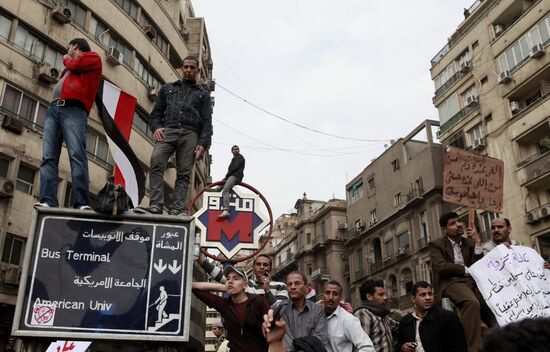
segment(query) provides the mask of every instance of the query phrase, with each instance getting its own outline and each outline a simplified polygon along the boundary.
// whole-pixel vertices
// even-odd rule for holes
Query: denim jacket
[[[212,126],[212,114],[211,101],[209,92],[197,86],[195,82],[185,81],[180,80],[175,82],[166,84],[161,88],[156,103],[149,117],[149,127],[152,132],[159,128],[185,128],[195,131],[198,135],[198,144],[202,146],[206,149],[210,146],[213,131]]]

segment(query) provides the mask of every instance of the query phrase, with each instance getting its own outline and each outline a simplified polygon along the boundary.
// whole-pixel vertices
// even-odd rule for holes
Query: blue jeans
[[[57,198],[58,182],[58,166],[63,140],[66,145],[71,167],[73,206],[76,208],[80,206],[89,204],[89,180],[88,163],[86,153],[87,112],[79,106],[58,106],[51,104],[46,112],[43,137],[43,157],[40,168],[40,192],[39,201],[54,207],[59,207]]]

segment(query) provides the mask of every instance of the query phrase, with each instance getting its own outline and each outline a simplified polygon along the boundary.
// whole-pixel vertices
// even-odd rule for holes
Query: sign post
[[[192,265],[189,253],[195,229],[190,217],[124,215],[116,218],[93,212],[83,212],[70,209],[42,208],[36,212],[27,247],[27,251],[18,298],[12,335],[21,336],[91,339],[116,339],[185,342],[189,336],[190,296]]]

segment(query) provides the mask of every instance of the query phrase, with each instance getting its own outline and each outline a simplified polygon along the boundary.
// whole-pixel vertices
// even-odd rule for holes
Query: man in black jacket
[[[225,183],[222,192],[222,206],[223,212],[219,216],[220,220],[226,218],[230,215],[230,195],[233,187],[243,179],[244,175],[245,161],[244,157],[240,154],[240,150],[238,146],[234,145],[231,150],[233,155],[233,157],[228,168],[228,171],[224,179]]]
[[[175,82],[166,84],[161,88],[156,102],[149,119],[149,127],[152,132],[155,143],[150,164],[150,202],[148,208],[136,208],[135,211],[141,213],[162,214],[164,205],[164,172],[170,157],[175,151],[176,155],[176,178],[171,207],[169,211],[169,215],[179,215],[183,212],[186,205],[187,190],[193,165],[196,160],[201,160],[206,150],[210,147],[212,131],[212,117],[211,100],[209,92],[199,87],[196,83],[196,78],[199,71],[199,62],[194,56],[188,56],[183,61],[183,79]]]
[[[411,292],[411,299],[414,305],[414,312],[408,314],[400,321],[397,351],[408,352],[467,352],[466,343],[462,326],[456,313],[433,306],[433,293],[430,284],[424,281],[420,281],[413,285]]]

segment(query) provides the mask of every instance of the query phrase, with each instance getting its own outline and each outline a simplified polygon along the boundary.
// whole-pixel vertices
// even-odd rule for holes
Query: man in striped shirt
[[[265,254],[261,254],[256,256],[253,263],[254,277],[248,281],[248,285],[244,291],[248,293],[259,294],[265,294],[270,305],[273,305],[275,302],[283,300],[288,300],[288,296],[287,287],[284,283],[276,281],[271,281],[272,262],[270,257]],[[202,253],[197,260],[203,269],[217,281],[221,283],[225,283],[225,277],[222,270],[206,260],[205,256]]]

